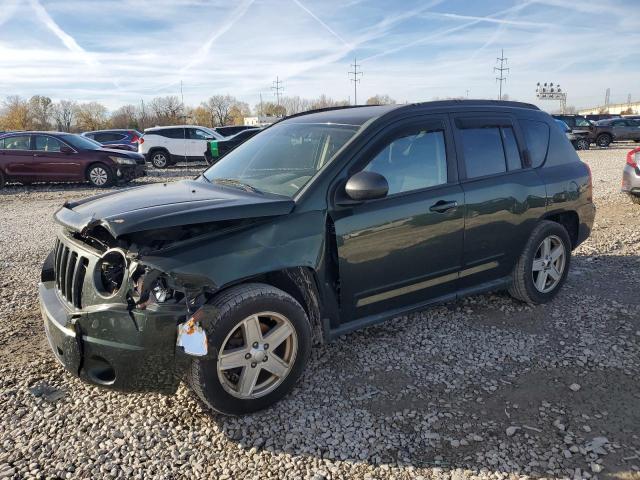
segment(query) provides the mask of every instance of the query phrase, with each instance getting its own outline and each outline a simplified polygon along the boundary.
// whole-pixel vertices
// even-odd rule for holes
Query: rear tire
[[[3,189],[5,185],[6,181],[4,173],[0,170],[0,189]]]
[[[612,142],[612,136],[608,134],[600,134],[596,139],[596,144],[601,147],[608,147]]]
[[[291,390],[303,371],[310,355],[312,333],[305,310],[292,296],[270,285],[255,283],[235,286],[221,293],[211,301],[216,316],[205,320],[204,328],[207,334],[209,353],[207,357],[193,360],[187,381],[202,401],[212,409],[223,414],[240,415],[254,412],[266,408],[282,398]]]
[[[87,179],[94,187],[101,188],[106,188],[110,186],[114,183],[114,174],[111,168],[106,165],[102,163],[95,163],[90,166],[87,170]]]
[[[162,169],[167,168],[171,164],[171,160],[170,156],[167,151],[163,150],[156,150],[151,153],[151,162],[154,167],[158,169]]]
[[[539,304],[546,303],[552,300],[561,288],[565,281],[570,267],[571,249],[571,242],[568,232],[561,224],[550,221],[542,221],[534,229],[524,249],[513,270],[511,284],[508,290],[511,296],[529,304]]]

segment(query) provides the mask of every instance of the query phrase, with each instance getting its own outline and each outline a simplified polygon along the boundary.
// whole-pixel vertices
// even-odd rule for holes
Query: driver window
[[[37,135],[35,138],[35,150],[39,151],[52,152],[60,152],[61,147],[61,143],[56,139],[47,136]]]
[[[421,130],[415,133],[405,134],[396,138],[382,149],[363,170],[378,173],[386,178],[389,185],[388,195],[427,188],[447,183],[447,165],[444,132],[440,130],[429,131]]]
[[[205,140],[209,138],[210,136],[205,132],[201,130],[197,129],[189,129],[191,135],[191,139],[201,140]]]

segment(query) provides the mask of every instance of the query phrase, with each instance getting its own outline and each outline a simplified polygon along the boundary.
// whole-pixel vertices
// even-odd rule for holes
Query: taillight
[[[141,137],[137,140],[139,144],[143,144],[144,143],[144,139],[145,138]]]
[[[131,143],[135,143],[140,141],[140,137],[139,137],[135,134],[132,136]]]
[[[638,168],[638,163],[640,160],[640,147],[632,150],[628,152],[627,156],[626,163],[634,168]]]

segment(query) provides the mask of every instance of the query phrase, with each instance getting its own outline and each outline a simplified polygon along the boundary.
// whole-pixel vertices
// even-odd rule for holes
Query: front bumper
[[[626,163],[623,169],[622,186],[621,190],[626,193],[636,196],[640,196],[640,171],[636,166],[636,168]]]
[[[54,355],[67,371],[89,383],[122,391],[174,393],[189,362],[188,357],[176,347],[177,324],[185,320],[185,306],[172,305],[168,306],[153,305],[144,310],[129,310],[125,304],[108,304],[98,305],[75,311],[59,294],[54,281],[39,283],[40,306],[47,338]]]
[[[119,165],[116,169],[116,176],[119,181],[129,181],[141,177],[146,176],[146,170],[144,165],[128,166]]]

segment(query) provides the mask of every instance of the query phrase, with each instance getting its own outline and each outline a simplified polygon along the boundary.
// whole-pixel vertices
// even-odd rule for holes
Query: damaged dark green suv
[[[514,297],[533,304],[551,301],[566,279],[572,249],[588,237],[594,218],[590,172],[551,117],[531,105],[512,102],[474,101],[448,101],[409,105],[329,109],[290,117],[257,134],[194,180],[137,187],[66,204],[54,215],[60,227],[55,245],[43,268],[39,292],[46,333],[54,354],[67,370],[91,383],[120,390],[174,392],[181,380],[188,382],[206,404],[217,411],[236,415],[262,409],[284,396],[302,374],[313,344],[328,341],[344,333],[435,304],[490,290],[508,289]]]

